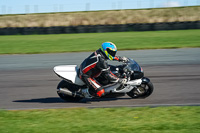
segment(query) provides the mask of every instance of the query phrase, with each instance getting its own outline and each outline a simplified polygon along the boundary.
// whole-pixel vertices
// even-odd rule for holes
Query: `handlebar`
[[[130,67],[128,67],[128,63],[125,63],[125,67],[123,68],[123,72],[122,76],[128,79],[129,79],[134,72],[133,69],[132,71]]]

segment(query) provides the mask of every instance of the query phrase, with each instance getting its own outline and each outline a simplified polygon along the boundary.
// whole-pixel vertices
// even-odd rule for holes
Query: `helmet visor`
[[[110,54],[114,59],[115,56],[117,51],[114,51],[109,48],[107,48],[107,50],[108,54]]]

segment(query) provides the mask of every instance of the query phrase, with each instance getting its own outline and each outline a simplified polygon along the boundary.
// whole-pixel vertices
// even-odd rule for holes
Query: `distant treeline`
[[[110,32],[114,32],[133,31],[149,31],[168,30],[174,30],[193,29],[200,29],[200,21],[194,21],[190,22],[188,21],[186,22],[176,22],[156,23],[146,23],[140,24],[142,23],[124,24],[104,25],[90,25],[70,26],[64,26],[44,27],[16,27],[0,28],[0,35],[22,35],[41,34],[57,34],[76,33],[91,33]]]

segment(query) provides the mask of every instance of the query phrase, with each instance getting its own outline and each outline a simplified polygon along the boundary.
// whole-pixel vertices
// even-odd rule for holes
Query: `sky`
[[[127,9],[132,9],[151,8],[170,7],[191,6],[200,5],[200,0],[0,0],[0,14],[17,14],[34,13],[38,13],[59,12],[64,12],[83,11],[87,11],[106,10]]]

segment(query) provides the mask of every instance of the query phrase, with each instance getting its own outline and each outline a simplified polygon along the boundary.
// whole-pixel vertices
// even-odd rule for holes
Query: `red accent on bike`
[[[105,93],[105,90],[103,89],[97,92],[97,96],[100,97]]]

